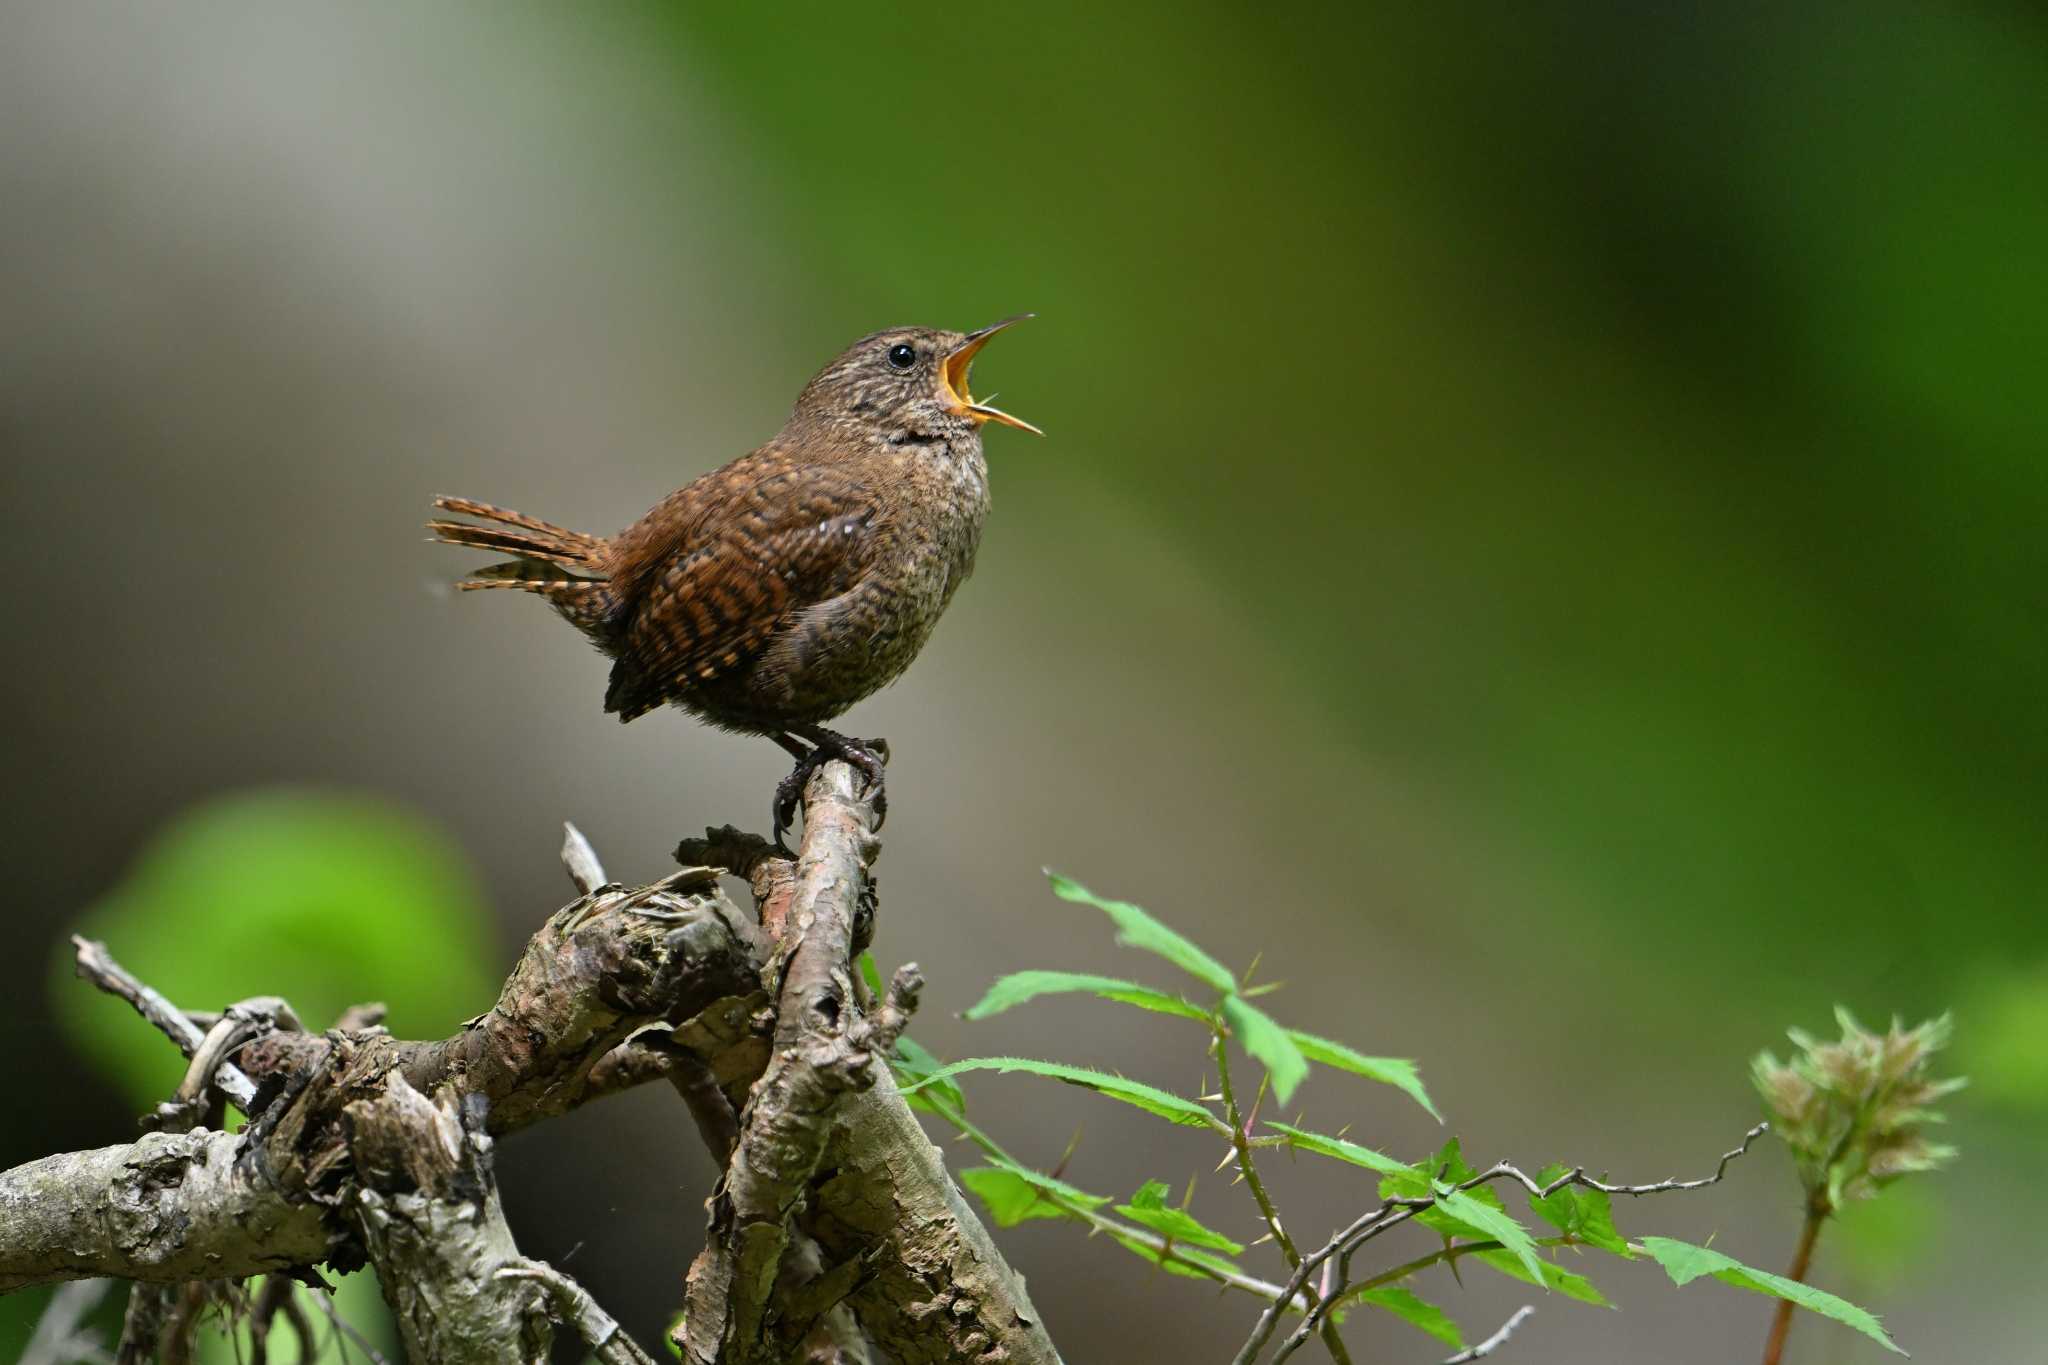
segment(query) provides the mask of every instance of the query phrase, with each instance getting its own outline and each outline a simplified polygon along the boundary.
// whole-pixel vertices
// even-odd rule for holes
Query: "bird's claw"
[[[823,764],[838,758],[856,769],[863,778],[860,796],[871,800],[875,810],[878,831],[886,817],[887,807],[884,770],[891,752],[886,739],[858,740],[825,731],[827,737],[816,742],[814,747],[797,761],[789,774],[777,785],[772,816],[772,835],[775,848],[785,856],[795,856],[783,839],[784,832],[793,828],[809,778]]]

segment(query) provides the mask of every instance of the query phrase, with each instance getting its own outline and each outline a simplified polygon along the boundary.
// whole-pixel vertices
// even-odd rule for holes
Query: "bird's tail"
[[[426,524],[436,542],[509,554],[515,558],[478,569],[455,585],[461,590],[507,588],[532,592],[547,598],[563,616],[590,634],[600,633],[614,603],[606,576],[608,545],[603,538],[571,531],[508,509],[466,499],[445,496],[434,499],[438,509],[480,519],[491,524],[435,519]]]

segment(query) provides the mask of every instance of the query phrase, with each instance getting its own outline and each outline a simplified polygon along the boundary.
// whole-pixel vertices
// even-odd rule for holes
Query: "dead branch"
[[[873,813],[856,794],[853,770],[833,763],[816,775],[807,794],[805,837],[795,864],[774,857],[766,842],[720,829],[679,849],[679,858],[723,859],[752,882],[763,925],[772,937],[771,982],[778,962],[776,1053],[747,1103],[721,1198],[713,1199],[710,1244],[691,1270],[684,1342],[686,1358],[703,1365],[790,1359],[814,1328],[843,1337],[838,1309],[846,1306],[877,1345],[904,1365],[999,1361],[1035,1365],[1059,1359],[1024,1289],[944,1169],[944,1162],[897,1091],[884,1060],[914,1007],[922,979],[913,966],[900,970],[870,1020],[853,981],[863,901],[872,897]],[[822,1257],[821,1270],[768,1292],[808,1239]],[[859,1361],[844,1340],[807,1359]]]
[[[533,935],[491,1009],[445,1040],[393,1039],[368,1005],[323,1034],[304,1033],[281,1001],[252,1001],[219,1014],[188,1014],[119,967],[102,944],[77,942],[81,975],[128,1001],[195,1060],[175,1102],[159,1111],[162,1130],[120,1146],[54,1156],[0,1174],[0,1291],[93,1276],[188,1288],[146,1299],[169,1315],[223,1293],[236,1311],[292,1316],[290,1293],[233,1289],[246,1276],[375,1263],[414,1361],[541,1360],[552,1316],[570,1321],[604,1361],[646,1360],[589,1296],[555,1272],[519,1256],[498,1206],[489,1160],[492,1139],[649,1080],[671,1080],[726,1174],[712,1200],[711,1239],[687,1280],[689,1358],[704,1365],[867,1365],[867,1335],[902,1362],[1057,1363],[1033,1308],[894,1087],[885,1062],[922,986],[914,965],[899,971],[883,1001],[866,1001],[853,965],[873,926],[873,814],[846,765],[830,764],[812,779],[802,854],[793,862],[729,826],[683,848],[749,878],[759,919],[733,909],[710,866],[697,865],[635,890],[609,883],[591,846],[570,826],[562,857],[580,894]],[[250,1116],[242,1133],[219,1132],[223,1100]]]

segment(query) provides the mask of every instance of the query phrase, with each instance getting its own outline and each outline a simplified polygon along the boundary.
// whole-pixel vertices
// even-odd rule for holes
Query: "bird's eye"
[[[909,370],[915,362],[916,353],[913,347],[906,343],[898,343],[890,348],[887,354],[888,361],[892,368],[900,371]]]

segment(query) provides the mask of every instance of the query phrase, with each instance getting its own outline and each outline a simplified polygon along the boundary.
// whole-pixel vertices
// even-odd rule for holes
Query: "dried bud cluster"
[[[1884,1185],[1906,1174],[1937,1169],[1955,1156],[1955,1148],[1927,1140],[1923,1127],[1945,1121],[1930,1105],[1966,1084],[1962,1078],[1936,1079],[1930,1073],[1931,1056],[1948,1042],[1953,1027],[1947,1014],[1907,1030],[1896,1018],[1884,1034],[1865,1030],[1846,1010],[1837,1008],[1840,1042],[1819,1041],[1796,1029],[1787,1032],[1798,1051],[1785,1063],[1766,1051],[1753,1061],[1753,1076],[1775,1130],[1789,1145],[1811,1202],[1824,1213],[1839,1208],[1845,1200],[1871,1197]]]

